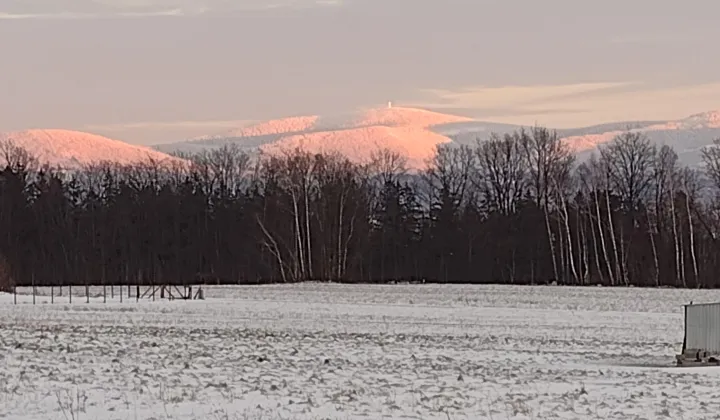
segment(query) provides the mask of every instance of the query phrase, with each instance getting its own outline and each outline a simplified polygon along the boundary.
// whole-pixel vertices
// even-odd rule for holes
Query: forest
[[[149,161],[141,165],[125,166],[102,163],[71,171],[43,167],[34,156],[9,142],[0,145],[0,258],[0,289],[10,289],[15,285],[236,284],[313,281],[540,284],[710,288],[720,286],[720,142],[703,150],[703,165],[698,168],[683,167],[672,149],[651,144],[640,132],[623,132],[588,159],[580,162],[554,132],[538,127],[501,136],[495,134],[471,147],[442,145],[423,172],[409,172],[401,155],[379,149],[370,161],[359,164],[337,155],[314,155],[298,150],[281,155],[250,156],[234,145],[203,152],[174,163]]]

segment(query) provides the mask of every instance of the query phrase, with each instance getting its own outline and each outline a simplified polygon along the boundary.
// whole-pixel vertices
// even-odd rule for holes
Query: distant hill
[[[474,144],[477,139],[487,139],[491,133],[504,134],[520,129],[520,125],[500,124],[413,108],[398,108],[367,109],[356,113],[333,116],[302,116],[259,122],[225,132],[174,143],[155,146],[159,150],[165,152],[196,152],[206,149],[218,148],[228,144],[234,144],[249,152],[263,151],[271,154],[298,148],[313,152],[338,152],[356,161],[366,161],[375,150],[385,148],[398,152],[407,158],[410,167],[418,169],[424,166],[425,160],[433,154],[436,146],[440,144]],[[610,141],[617,135],[628,129],[645,133],[654,144],[672,146],[679,155],[682,162],[691,166],[700,163],[700,150],[720,136],[720,111],[712,111],[673,121],[654,121],[618,122],[578,128],[556,130],[559,134],[578,155],[581,159],[587,156],[599,146]]]
[[[587,156],[600,145],[608,142],[627,129],[645,134],[653,144],[671,146],[678,154],[680,160],[684,165],[695,166],[701,164],[701,150],[705,147],[712,144],[715,139],[720,138],[720,111],[712,111],[693,115],[683,119],[668,121],[629,122],[608,124],[586,129],[558,130],[559,134],[565,139],[578,154],[580,158]],[[604,130],[596,129],[602,126]]]
[[[519,125],[493,123],[413,108],[394,107],[364,110],[352,113],[326,116],[300,116],[265,121],[247,125],[225,132],[175,143],[159,145],[152,148],[134,145],[88,133],[65,130],[31,130],[0,133],[0,144],[10,141],[26,149],[43,163],[64,168],[76,168],[87,164],[108,161],[123,164],[146,162],[150,159],[157,161],[180,161],[168,154],[175,152],[193,153],[233,144],[248,152],[282,153],[298,148],[317,153],[339,153],[356,162],[367,162],[377,150],[386,149],[399,153],[407,159],[409,169],[422,169],[440,144],[458,145],[475,143],[477,139],[485,140],[494,132],[500,135],[524,128]],[[672,146],[678,154],[682,163],[693,166],[701,163],[701,150],[720,137],[720,111],[710,111],[678,120],[666,121],[618,122],[580,128],[556,130],[581,160],[627,129],[644,133],[655,144]]]
[[[26,150],[43,164],[66,169],[75,169],[86,165],[105,161],[109,161],[120,164],[134,164],[146,162],[151,159],[157,161],[180,160],[148,147],[138,146],[92,134],[83,132],[64,130],[48,130],[36,129],[30,130],[0,133],[0,164],[4,164],[4,156],[2,156],[2,144],[9,142]]]
[[[452,142],[450,138],[434,130],[433,127],[442,125],[473,122],[468,118],[443,114],[420,109],[406,108],[382,108],[331,116],[314,116],[296,117],[267,121],[249,125],[215,135],[204,136],[184,142],[155,146],[159,150],[167,152],[196,152],[209,148],[218,148],[228,144],[234,144],[249,152],[261,150],[268,153],[280,153],[298,148],[317,153],[339,153],[349,157],[354,161],[368,161],[373,153],[380,149],[388,149],[399,153],[407,158],[409,167],[422,167],[426,159],[432,156],[438,144]]]

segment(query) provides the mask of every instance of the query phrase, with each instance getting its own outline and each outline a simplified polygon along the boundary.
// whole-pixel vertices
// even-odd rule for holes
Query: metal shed
[[[717,303],[691,304],[684,306],[685,319],[683,344],[682,353],[677,356],[677,365],[720,365],[720,302]]]

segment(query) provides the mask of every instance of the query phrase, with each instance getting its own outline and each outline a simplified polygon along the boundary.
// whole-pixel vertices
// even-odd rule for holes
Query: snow
[[[303,132],[285,135],[259,147],[264,153],[280,155],[299,149],[315,153],[339,154],[348,158],[355,163],[366,163],[371,161],[373,154],[385,149],[405,157],[408,169],[424,169],[427,165],[427,161],[435,155],[438,145],[451,142],[450,137],[431,131],[432,127],[446,124],[471,121],[471,119],[414,108],[391,108],[369,109],[361,112],[335,117],[314,117],[314,125]]]
[[[263,152],[273,155],[284,155],[298,149],[316,153],[338,154],[342,156],[350,157],[351,161],[358,163],[371,162],[374,154],[382,150],[387,150],[405,158],[407,168],[412,169],[421,169],[427,167],[427,161],[435,155],[438,145],[451,142],[449,138],[426,129],[414,127],[395,127],[372,126],[341,131],[328,131],[288,136],[277,141],[260,147]]]
[[[426,161],[434,156],[437,146],[452,141],[448,136],[432,131],[433,127],[454,123],[469,122],[473,119],[414,108],[395,107],[393,108],[374,108],[346,114],[323,116],[308,116],[292,117],[261,122],[225,132],[219,135],[199,137],[193,140],[202,142],[215,141],[221,143],[232,141],[242,145],[256,144],[253,140],[262,138],[258,148],[268,154],[281,155],[292,152],[298,149],[313,153],[341,154],[356,163],[368,163],[374,153],[386,149],[404,156],[410,169],[421,169],[426,167]]]
[[[103,304],[102,288],[92,288],[89,304],[83,296],[84,288],[73,288],[73,303],[68,302],[67,289],[50,305],[49,289],[40,289],[34,306],[28,289],[20,289],[16,306],[11,295],[0,296],[0,417],[18,419],[309,419],[409,418],[419,419],[683,419],[714,418],[719,409],[720,368],[674,368],[673,363],[682,341],[682,305],[690,302],[720,301],[720,291],[646,289],[425,285],[342,285],[312,284],[245,287],[207,287],[205,301],[119,300],[117,287],[114,298]]]
[[[0,133],[0,143],[8,141],[26,150],[42,164],[69,169],[75,169],[84,166],[108,161],[124,165],[148,163],[151,159],[158,162],[168,162],[181,163],[181,160],[147,147],[129,144],[89,133],[67,130],[54,129],[50,130],[34,129],[30,130]]]
[[[338,153],[357,163],[366,163],[371,154],[381,149],[388,149],[407,158],[410,171],[426,169],[428,157],[434,156],[437,146],[446,143],[474,145],[477,139],[486,140],[490,131],[501,135],[518,130],[524,126],[484,122],[476,119],[436,112],[418,108],[394,107],[390,108],[373,108],[347,113],[289,117],[258,122],[214,135],[208,135],[182,142],[158,145],[157,150],[195,152],[203,149],[220,147],[226,144],[236,144],[245,150],[253,152],[260,150],[270,154],[285,153],[299,148],[312,153]],[[560,137],[573,152],[586,155],[632,127],[631,131],[645,134],[654,144],[673,146],[686,164],[695,165],[700,161],[699,148],[709,145],[720,134],[720,111],[708,111],[681,119],[668,121],[637,121],[617,122],[582,128],[557,130]]]
[[[198,137],[193,140],[211,140],[215,138],[240,137],[245,137],[266,136],[293,133],[311,130],[319,117],[315,116],[300,116],[298,117],[290,117],[281,119],[264,121],[257,123],[248,124],[247,126],[231,130],[226,132],[221,135],[209,135]]]
[[[652,124],[642,127],[628,130],[632,132],[643,133],[647,135],[656,132],[676,132],[675,135],[679,137],[676,131],[681,130],[687,131],[683,135],[687,137],[691,135],[692,130],[713,129],[720,128],[720,111],[709,111],[699,114],[695,114],[683,119]],[[596,148],[601,145],[611,142],[615,137],[624,133],[624,131],[618,130],[612,130],[601,133],[593,134],[584,134],[564,137],[562,140],[575,152],[588,151]]]

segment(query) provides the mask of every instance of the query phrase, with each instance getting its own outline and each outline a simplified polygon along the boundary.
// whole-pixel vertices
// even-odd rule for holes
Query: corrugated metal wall
[[[699,350],[706,351],[713,354],[720,354],[720,303],[714,303],[712,304],[700,304],[690,305],[686,307],[686,348],[689,350]]]

